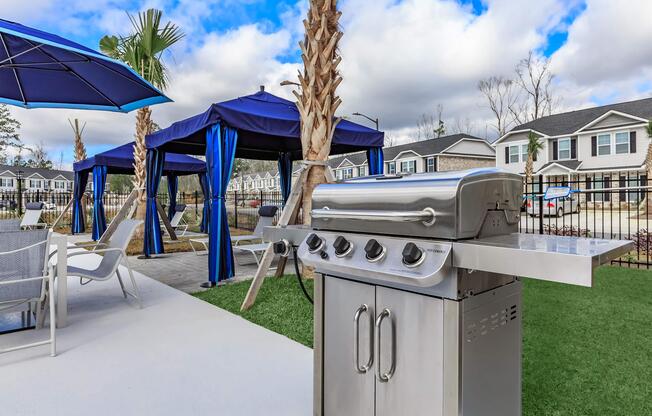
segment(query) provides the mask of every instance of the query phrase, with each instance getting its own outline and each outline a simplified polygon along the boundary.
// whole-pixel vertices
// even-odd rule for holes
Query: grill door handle
[[[375,341],[376,349],[376,377],[381,382],[388,382],[392,377],[395,371],[396,343],[395,341],[396,333],[393,320],[391,318],[392,312],[386,308],[380,313],[376,319],[375,325],[376,329],[375,332],[376,337]],[[385,318],[390,318],[390,324],[392,328],[391,341],[391,351],[390,368],[385,372],[382,371],[381,364],[381,330],[382,324]]]
[[[367,363],[361,367],[359,363],[360,354],[359,349],[359,323],[360,317],[363,313],[367,313],[371,317],[368,305],[363,304],[356,310],[353,321],[354,321],[354,348],[353,346],[354,354],[354,366],[357,373],[364,374],[370,369],[373,364],[374,355],[373,348],[373,318],[370,318],[369,329],[369,358]]]
[[[429,207],[419,211],[405,211],[383,210],[351,210],[331,209],[325,207],[320,209],[312,209],[311,214],[312,218],[325,219],[344,219],[355,220],[378,221],[401,222],[420,222],[429,227],[435,223],[436,215],[435,211]]]

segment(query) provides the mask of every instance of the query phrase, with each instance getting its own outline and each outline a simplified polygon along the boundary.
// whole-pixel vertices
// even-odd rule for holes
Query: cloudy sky
[[[649,52],[652,27],[647,20],[652,13],[652,1],[646,0],[421,0],[340,0],[344,37],[341,44],[343,82],[338,91],[343,100],[341,115],[361,112],[380,118],[380,126],[399,142],[413,137],[417,119],[424,113],[432,113],[438,104],[443,104],[445,120],[471,119],[476,135],[496,136],[487,125],[491,117],[476,87],[478,80],[493,75],[511,76],[515,64],[531,50],[550,58],[555,78],[554,87],[564,110],[648,97],[652,91],[652,56]],[[167,93],[175,102],[153,107],[153,117],[162,126],[204,110],[212,103],[251,93],[263,84],[272,92],[290,99],[290,89],[278,86],[281,80],[295,79],[299,63],[298,42],[306,9],[305,1],[287,0],[37,0],[24,1],[0,0],[0,17],[56,33],[96,49],[102,35],[128,32],[130,25],[127,15],[151,7],[163,9],[166,17],[182,27],[187,36],[164,57],[171,71],[171,84]],[[67,119],[76,116],[87,123],[85,139],[90,154],[133,140],[134,116],[90,111],[11,109],[23,125],[21,132],[25,144],[44,143],[51,157],[57,164],[61,153],[68,167],[72,159],[72,135]]]

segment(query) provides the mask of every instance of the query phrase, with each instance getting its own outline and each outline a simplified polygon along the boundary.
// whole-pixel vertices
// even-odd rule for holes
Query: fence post
[[[195,221],[198,221],[198,192],[196,189],[194,192],[194,197],[195,215]]]
[[[543,216],[543,191],[543,175],[539,175],[538,181],[539,183],[539,194],[538,198],[539,202],[539,234],[543,234],[543,223],[544,225]]]
[[[238,194],[237,190],[235,191],[234,192],[234,226],[237,230],[238,226]]]
[[[260,206],[261,208],[264,204],[264,199],[263,201],[264,195],[263,196],[263,191],[261,188],[260,193]]]
[[[21,217],[22,215],[22,209],[23,205],[22,196],[22,178],[19,176],[17,179],[17,202],[18,216]]]

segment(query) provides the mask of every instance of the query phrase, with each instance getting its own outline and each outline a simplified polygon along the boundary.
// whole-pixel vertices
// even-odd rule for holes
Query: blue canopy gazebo
[[[105,190],[107,174],[134,174],[134,159],[133,154],[135,142],[131,142],[97,154],[91,157],[74,163],[74,180],[72,234],[85,232],[84,216],[82,215],[81,200],[87,184],[89,173],[92,173],[93,181],[93,211],[92,238],[96,241],[100,238],[106,229],[106,222],[102,198]],[[209,201],[206,170],[206,162],[183,154],[167,154],[162,169],[162,174],[167,175],[169,199],[169,216],[174,215],[178,185],[178,176],[197,174],[204,194],[204,207],[202,221],[202,231],[207,232]]]
[[[211,216],[209,224],[209,282],[213,284],[234,276],[234,262],[228,225],[226,206],[224,200],[235,157],[241,158],[278,161],[281,189],[285,199],[290,195],[292,160],[302,160],[302,149],[300,137],[300,115],[295,103],[270,94],[262,90],[254,94],[211,105],[205,112],[174,123],[170,126],[147,136],[147,215],[145,229],[144,251],[146,255],[162,253],[163,248],[159,221],[155,221],[157,188],[162,174],[161,162],[167,153],[177,153],[205,155],[211,195]],[[381,174],[383,169],[383,148],[384,136],[382,132],[342,119],[336,128],[332,139],[331,154],[339,154],[367,150],[370,175]]]

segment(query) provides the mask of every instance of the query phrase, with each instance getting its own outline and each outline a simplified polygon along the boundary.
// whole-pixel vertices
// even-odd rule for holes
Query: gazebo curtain
[[[209,226],[209,280],[214,283],[234,276],[234,261],[225,202],[224,198],[231,175],[234,161],[238,135],[236,130],[226,126],[222,128],[218,122],[206,129],[206,160],[211,196],[211,214]]]
[[[202,219],[200,225],[200,232],[205,233],[209,231],[210,205],[211,201],[208,173],[199,173],[198,177],[204,200],[202,215]]]
[[[384,156],[382,148],[378,147],[370,148],[367,150],[367,154],[369,170],[369,175],[378,175],[383,174],[384,168]]]
[[[168,215],[168,219],[171,221],[176,212],[177,201],[178,183],[178,176],[174,174],[167,174],[167,183],[169,199]]]
[[[144,231],[144,244],[143,251],[146,257],[154,254],[159,254],[164,252],[160,223],[158,219],[157,204],[157,193],[162,175],[165,156],[165,152],[159,149],[149,149],[146,156],[147,168],[146,194],[147,198],[146,205],[146,217]]]
[[[72,234],[85,233],[85,220],[82,207],[82,200],[87,184],[89,172],[87,171],[79,171],[75,173],[74,180],[73,199],[74,197],[72,215]]]
[[[106,229],[106,221],[103,200],[103,195],[105,191],[107,175],[107,166],[95,166],[92,171],[93,179],[93,211],[92,234],[92,239],[95,241],[99,240]]]
[[[279,154],[278,163],[278,167],[280,183],[280,188],[283,200],[283,206],[287,201],[291,192],[292,176],[292,156],[290,152],[283,152]]]

